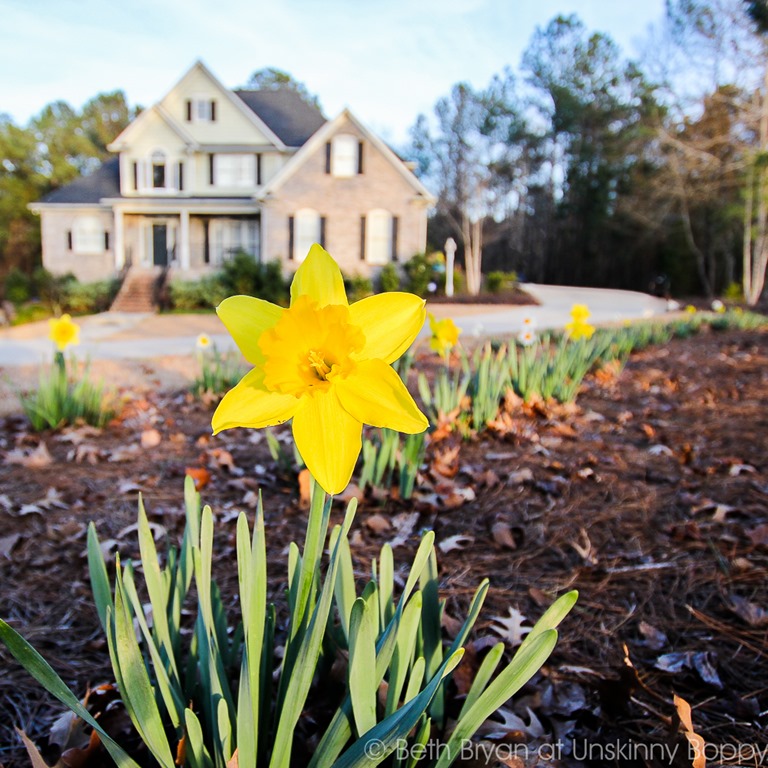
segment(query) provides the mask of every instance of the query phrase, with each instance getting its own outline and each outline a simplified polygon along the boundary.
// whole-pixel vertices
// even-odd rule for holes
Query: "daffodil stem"
[[[291,638],[296,635],[305,617],[311,609],[312,595],[312,586],[317,574],[319,561],[327,534],[331,505],[331,498],[325,493],[313,477],[311,483],[311,498],[305,539],[304,550],[302,556],[298,591],[293,625],[291,629]]]

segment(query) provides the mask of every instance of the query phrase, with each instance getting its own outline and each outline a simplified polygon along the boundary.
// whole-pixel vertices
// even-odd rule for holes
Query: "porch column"
[[[119,271],[124,267],[125,263],[124,226],[124,218],[122,209],[116,208],[114,211],[114,257],[116,270]]]
[[[190,250],[189,227],[189,212],[183,209],[180,214],[179,249],[179,263],[181,271],[187,271],[190,267]]]

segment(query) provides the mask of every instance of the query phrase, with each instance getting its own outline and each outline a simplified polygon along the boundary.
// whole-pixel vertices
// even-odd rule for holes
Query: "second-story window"
[[[213,184],[218,187],[239,188],[251,188],[256,186],[256,156],[252,154],[214,154],[213,159],[212,176]]]
[[[348,178],[357,175],[360,170],[359,163],[360,156],[359,149],[359,143],[356,136],[349,134],[338,134],[332,139],[330,150],[330,166],[329,170],[332,175],[338,178]]]
[[[152,154],[151,160],[152,180],[152,187],[156,189],[165,188],[166,186],[166,158],[164,153],[160,151],[157,151]]]
[[[215,99],[198,96],[185,101],[186,122],[215,122],[217,118],[217,103]]]

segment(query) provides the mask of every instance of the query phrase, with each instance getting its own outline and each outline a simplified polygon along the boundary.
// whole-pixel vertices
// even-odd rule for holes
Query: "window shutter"
[[[392,251],[391,255],[393,263],[398,261],[398,236],[399,218],[396,216],[392,216],[392,232],[391,241]]]
[[[214,177],[214,154],[209,154],[209,185],[213,186],[215,182]]]
[[[184,163],[181,161],[179,161],[178,166],[178,190],[183,192],[184,186],[184,173],[183,175],[184,167]]]
[[[139,166],[138,162],[133,162],[132,167],[133,185],[134,191],[138,191],[139,187]]]
[[[331,143],[327,141],[326,146],[326,154],[325,171],[326,175],[331,173]]]
[[[66,234],[67,246],[67,250],[71,251],[73,248],[73,238],[72,231],[67,229]]]
[[[191,123],[192,119],[192,100],[190,99],[185,100],[186,112],[186,121]]]
[[[294,236],[295,238],[294,217],[289,215],[288,220],[288,259],[293,261],[294,257]]]
[[[364,214],[360,218],[361,227],[360,230],[360,260],[365,262],[365,258],[366,254],[365,252],[366,238],[366,218]]]
[[[210,263],[210,244],[209,219],[202,219],[203,229],[203,237],[204,241],[203,257],[205,265]]]
[[[363,145],[364,145],[363,141],[358,141],[358,168],[357,170],[358,174],[363,174]]]
[[[320,238],[319,243],[321,247],[326,248],[326,220],[327,220],[325,216],[320,216]]]
[[[211,122],[215,122],[216,120],[216,101],[211,99],[210,104],[210,118]]]
[[[110,234],[107,230],[104,233],[104,248],[107,252],[110,248]]]
[[[256,183],[259,187],[262,183],[262,156],[259,152],[256,155]]]

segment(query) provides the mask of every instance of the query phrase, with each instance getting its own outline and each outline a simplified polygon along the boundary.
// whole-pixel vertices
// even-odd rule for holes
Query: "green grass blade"
[[[105,747],[119,768],[139,768],[138,764],[126,753],[98,723],[45,660],[24,638],[4,621],[0,618],[0,640],[28,673],[47,691],[89,725],[97,731]]]

